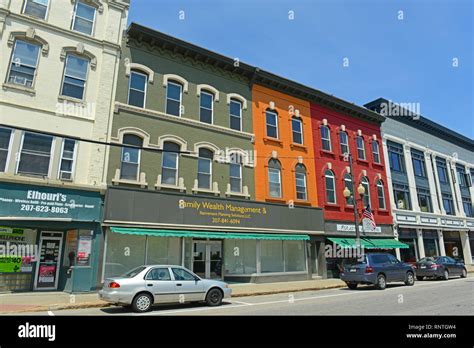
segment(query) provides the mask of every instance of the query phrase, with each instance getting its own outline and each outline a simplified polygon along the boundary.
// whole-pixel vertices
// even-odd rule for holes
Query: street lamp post
[[[347,186],[346,186],[343,192],[344,197],[347,199],[352,196],[353,200],[354,214],[354,218],[356,234],[356,247],[359,248],[360,246],[360,235],[358,219],[358,215],[357,200],[355,194],[349,190]],[[354,175],[353,168],[353,159],[351,153],[345,153],[344,156],[348,158],[350,171],[351,175],[352,191],[354,191],[355,187]],[[362,200],[365,193],[365,189],[360,183],[357,189],[361,199]]]

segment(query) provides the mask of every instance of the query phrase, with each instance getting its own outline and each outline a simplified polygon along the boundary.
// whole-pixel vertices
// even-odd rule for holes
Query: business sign
[[[20,272],[21,270],[22,262],[22,258],[20,257],[0,257],[0,273],[13,273]]]
[[[19,272],[32,272],[32,262],[36,261],[36,258],[38,254],[38,247],[35,243],[36,235],[36,231],[27,229],[20,228],[2,227],[0,225],[0,272],[6,273]]]
[[[359,225],[359,231],[362,232],[376,232],[378,233],[382,231],[381,227],[379,226],[373,228],[369,219],[369,223],[364,224],[363,226]],[[344,232],[355,232],[355,225],[339,224],[337,224],[337,231]],[[370,222],[370,227],[369,225]]]
[[[208,227],[216,230],[228,228],[235,230],[239,229],[265,231],[283,231],[322,232],[325,227],[321,208],[291,206],[280,204],[271,204],[241,200],[184,195],[157,192],[146,190],[136,191],[128,189],[111,187],[107,190],[105,214],[105,221],[122,222],[137,222],[155,224],[160,224],[165,226],[178,225],[182,228],[191,227]]]
[[[0,217],[57,218],[61,218],[70,219],[76,221],[100,221],[101,217],[101,199],[100,194],[96,192],[31,185],[0,183]]]

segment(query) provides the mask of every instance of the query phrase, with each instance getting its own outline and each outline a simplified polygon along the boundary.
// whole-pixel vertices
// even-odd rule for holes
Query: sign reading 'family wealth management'
[[[29,185],[0,183],[0,216],[5,217],[18,217],[59,218],[65,218],[80,221],[99,221],[101,217],[101,197],[99,193],[95,192]]]
[[[212,227],[213,229],[228,228],[236,229],[240,228],[249,229],[266,229],[292,231],[306,231],[311,232],[324,230],[322,210],[318,208],[298,207],[291,208],[287,205],[277,204],[271,204],[241,200],[196,196],[189,196],[156,192],[148,190],[137,190],[109,187],[106,198],[105,220],[116,222],[136,222],[167,225],[177,225],[181,228],[188,226]]]

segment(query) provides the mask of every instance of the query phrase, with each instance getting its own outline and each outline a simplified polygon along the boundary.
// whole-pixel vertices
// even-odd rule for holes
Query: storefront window
[[[304,241],[283,241],[284,248],[285,264],[285,272],[300,271],[305,271],[306,267],[304,247]]]
[[[417,247],[414,239],[404,239],[400,238],[399,241],[408,245],[409,247],[410,248],[406,248],[400,249],[400,253],[401,261],[406,262],[413,263],[417,261],[416,247]]]
[[[424,239],[423,242],[424,242],[425,256],[427,257],[438,256],[439,254],[437,244],[437,240],[435,239]]]
[[[158,237],[148,236],[147,247],[147,257],[146,264],[150,265],[155,264],[160,265],[181,265],[181,247],[180,238],[172,238]]]
[[[260,255],[261,261],[261,273],[278,272],[284,272],[283,251],[283,245],[282,241],[262,240],[261,243],[261,251]]]
[[[104,274],[104,278],[122,275],[126,272],[134,268],[145,264],[145,257],[146,237],[144,236],[129,235],[109,232],[107,236],[107,245],[105,269]]]
[[[64,255],[63,264],[67,266],[82,266],[86,267],[90,266],[90,258],[92,251],[92,232],[89,230],[67,230],[65,250]]]
[[[224,258],[225,274],[251,274],[256,273],[256,240],[237,240],[229,239],[224,242]]]
[[[462,244],[460,239],[460,235],[458,231],[444,231],[443,234],[445,247],[446,255],[459,260],[464,260]]]
[[[21,254],[21,257],[0,257],[0,273],[14,273],[21,272],[23,273],[32,272],[32,264],[35,253],[37,230],[18,228],[0,227],[0,245],[6,250],[7,244],[12,251],[15,246],[18,253]]]

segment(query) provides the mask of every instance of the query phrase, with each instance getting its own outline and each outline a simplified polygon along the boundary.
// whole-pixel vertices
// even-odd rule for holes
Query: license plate
[[[424,269],[426,268],[426,266],[422,266],[419,268]]]
[[[350,269],[350,272],[356,272],[358,270],[356,269]]]

